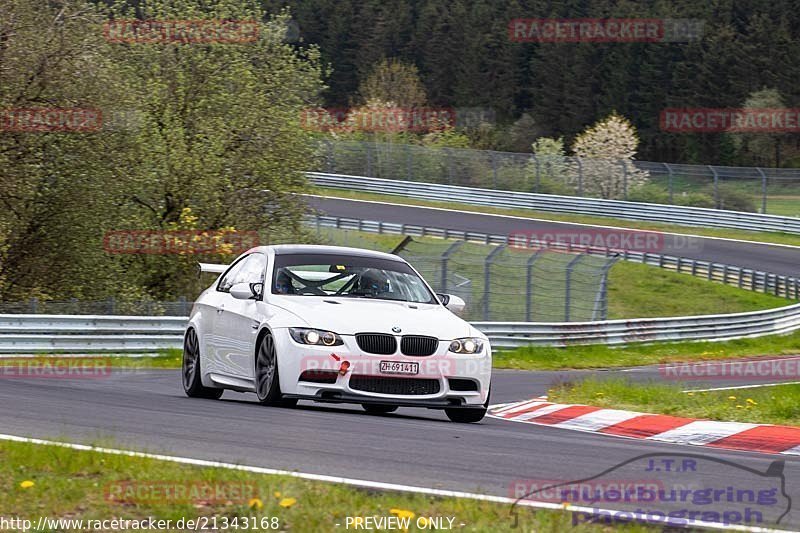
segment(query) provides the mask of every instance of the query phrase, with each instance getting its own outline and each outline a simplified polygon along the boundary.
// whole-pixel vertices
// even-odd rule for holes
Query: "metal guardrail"
[[[617,255],[624,260],[645,264],[692,275],[749,290],[797,300],[800,295],[799,283],[797,278],[730,265],[654,253],[583,246],[569,243],[549,242],[548,248],[573,253],[584,253],[609,257]],[[421,226],[417,225],[364,220],[360,219],[317,215],[306,218],[310,222],[325,227],[376,233],[445,238],[488,244],[519,246],[512,235],[495,235]]]
[[[594,198],[575,197],[467,187],[450,185],[374,178],[370,177],[310,172],[306,174],[312,183],[319,186],[415,198],[443,202],[452,202],[506,208],[522,208],[546,212],[578,214],[694,226],[725,228],[762,232],[767,231],[800,234],[800,218],[693,207],[632,202]]]
[[[188,319],[184,317],[160,316],[43,315],[4,314],[0,316],[0,354],[59,353],[138,352],[172,348],[181,348],[184,330]]]
[[[493,346],[508,348],[529,345],[556,346],[562,347],[571,345],[592,344],[620,345],[638,342],[702,340],[707,341],[719,341],[776,334],[784,334],[800,329],[800,303],[772,310],[730,314],[659,318],[646,318],[575,323],[526,323],[474,322],[473,325],[489,336]]]
[[[598,159],[552,154],[518,153],[462,148],[421,146],[388,142],[322,140],[319,145],[320,167],[311,170],[339,174],[352,174],[389,179],[428,182],[506,190],[594,197],[600,196],[599,183],[606,182],[606,193],[612,192],[624,200],[642,201],[641,181],[631,176],[633,172],[646,176],[645,181],[657,186],[643,196],[663,196],[663,200],[651,200],[666,204],[699,205],[691,202],[708,203],[707,207],[766,213],[770,196],[797,195],[800,188],[800,168],[746,167],[671,163],[621,159]],[[613,182],[617,183],[609,190],[607,186]]]
[[[553,346],[560,347],[585,344],[619,345],[633,343],[661,341],[698,340],[719,341],[776,334],[784,334],[800,329],[800,303],[781,308],[743,313],[698,316],[559,323],[495,322],[472,322],[475,326],[486,334],[495,348],[510,348],[528,345]],[[170,348],[181,348],[187,317],[155,317],[52,315],[0,315],[0,354],[61,353],[134,352]]]

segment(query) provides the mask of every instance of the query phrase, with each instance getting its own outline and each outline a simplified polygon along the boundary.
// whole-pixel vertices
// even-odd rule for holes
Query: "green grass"
[[[583,381],[555,386],[548,394],[551,401],[559,403],[573,403],[659,414],[724,421],[779,424],[800,426],[800,385],[785,385],[735,390],[683,393],[684,387],[674,384],[652,383],[641,384],[619,379],[615,380],[588,379]]]
[[[314,187],[308,193],[345,198],[387,202],[400,204],[417,205],[514,216],[526,218],[610,226],[696,235],[800,246],[800,235],[772,232],[757,232],[719,228],[707,228],[641,221],[635,221],[596,216],[544,212],[527,209],[507,209],[458,203],[436,202],[392,195],[385,195],[327,188]],[[792,199],[789,205],[784,209],[791,209]]]
[[[36,522],[39,517],[99,520],[111,518],[173,520],[217,517],[219,525],[224,517],[278,518],[279,531],[344,531],[347,516],[390,516],[401,511],[414,513],[409,531],[420,531],[413,524],[418,517],[454,517],[453,529],[457,531],[486,531],[511,530],[510,506],[465,499],[440,498],[416,494],[361,489],[276,475],[262,475],[227,469],[198,467],[148,459],[73,450],[54,446],[0,441],[0,506],[6,518],[18,517]],[[573,529],[569,513],[523,509],[519,509],[520,531],[554,532],[567,531],[604,531],[600,526],[580,525]],[[207,487],[223,494],[237,495],[227,502],[224,498],[151,497],[154,489],[174,491],[186,487]],[[133,497],[108,497],[126,488],[134,487]],[[656,529],[634,525],[625,527],[625,531],[652,531]],[[136,492],[146,497],[136,499]]]
[[[693,342],[659,343],[644,345],[635,344],[616,348],[604,345],[572,346],[564,348],[538,347],[533,346],[498,352],[494,353],[494,368],[530,370],[545,370],[618,368],[681,361],[717,360],[766,355],[786,355],[800,353],[800,331],[787,335],[777,335],[720,342]]]
[[[656,267],[621,261],[612,267],[609,276],[609,318],[656,317],[731,313],[773,308],[788,305],[794,302],[783,298],[726,285],[686,274],[681,274]]]

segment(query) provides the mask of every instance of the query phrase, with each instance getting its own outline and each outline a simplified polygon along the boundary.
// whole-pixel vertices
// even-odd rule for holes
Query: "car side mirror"
[[[448,294],[437,294],[437,295],[444,306],[453,313],[458,315],[462,314],[465,309],[466,305],[464,300],[457,296]]]
[[[263,283],[236,283],[230,289],[230,295],[236,299],[245,300],[253,299],[256,300],[261,299],[264,285]]]

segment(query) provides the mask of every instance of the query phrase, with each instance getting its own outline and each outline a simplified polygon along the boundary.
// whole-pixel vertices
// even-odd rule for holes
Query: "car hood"
[[[304,326],[333,331],[343,335],[350,335],[361,332],[371,332],[394,333],[392,327],[399,327],[402,335],[411,334],[431,336],[446,340],[463,337],[483,336],[468,323],[438,304],[414,304],[403,302],[357,298],[328,298],[309,296],[274,296],[269,303],[289,311],[299,318],[297,326]]]

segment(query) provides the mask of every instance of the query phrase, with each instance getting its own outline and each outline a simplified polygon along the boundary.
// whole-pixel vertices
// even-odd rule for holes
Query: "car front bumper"
[[[276,331],[274,336],[280,365],[279,370],[282,390],[286,396],[328,402],[374,403],[433,408],[480,407],[487,403],[491,378],[491,349],[488,342],[484,342],[483,353],[470,355],[448,352],[449,341],[440,341],[436,352],[429,356],[407,356],[397,353],[390,355],[380,355],[365,353],[358,347],[353,336],[342,336],[345,345],[330,347],[300,344],[294,341],[285,329]],[[380,361],[418,364],[418,374],[406,375],[381,372]],[[324,382],[320,382],[320,376],[325,377]]]

